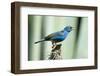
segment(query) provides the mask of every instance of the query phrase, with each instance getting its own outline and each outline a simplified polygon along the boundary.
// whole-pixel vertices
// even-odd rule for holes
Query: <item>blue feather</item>
[[[72,27],[71,26],[67,26],[61,31],[59,31],[51,34],[47,36],[42,40],[35,42],[36,43],[42,42],[43,41],[47,41],[60,42],[64,40],[65,40],[69,33],[70,32],[72,31]]]

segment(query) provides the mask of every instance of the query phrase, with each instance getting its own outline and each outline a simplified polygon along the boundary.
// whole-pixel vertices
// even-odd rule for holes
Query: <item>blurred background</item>
[[[28,59],[29,61],[36,60],[47,60],[51,52],[52,46],[52,45],[50,41],[43,42],[36,44],[33,43],[42,39],[46,36],[54,32],[56,32],[64,29],[64,27],[69,25],[76,28],[76,29],[70,32],[66,39],[62,42],[62,46],[61,48],[62,52],[61,52],[63,60],[64,59],[74,59],[87,58],[88,56],[88,18],[86,17],[76,17],[72,16],[74,17],[68,16],[51,16],[35,15],[28,15]]]

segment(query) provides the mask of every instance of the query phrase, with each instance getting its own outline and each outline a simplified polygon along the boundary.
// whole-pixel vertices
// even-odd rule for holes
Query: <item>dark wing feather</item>
[[[61,36],[64,35],[63,31],[58,31],[60,32],[56,32],[49,35],[45,37],[45,40],[52,40],[50,39],[57,36]]]

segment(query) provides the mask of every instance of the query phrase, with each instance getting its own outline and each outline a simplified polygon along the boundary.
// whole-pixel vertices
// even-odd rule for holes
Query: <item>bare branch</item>
[[[53,47],[51,51],[50,57],[47,59],[53,60],[62,59],[61,54],[61,48],[62,44],[56,44],[58,45],[53,45]]]

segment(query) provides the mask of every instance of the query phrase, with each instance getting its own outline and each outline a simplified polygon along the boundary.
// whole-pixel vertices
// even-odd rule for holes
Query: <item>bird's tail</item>
[[[45,41],[44,39],[41,40],[36,42],[33,44],[37,44],[37,43]]]

